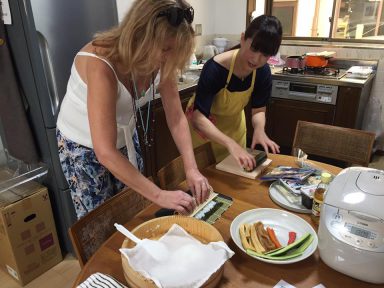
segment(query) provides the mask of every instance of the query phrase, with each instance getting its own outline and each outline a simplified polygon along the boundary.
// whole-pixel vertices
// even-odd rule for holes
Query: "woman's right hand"
[[[234,141],[233,142],[228,148],[229,153],[235,158],[240,167],[249,171],[249,170],[253,170],[254,167],[256,167],[256,161],[254,156],[249,153],[242,147]]]
[[[176,211],[181,214],[186,215],[192,213],[196,206],[196,200],[191,196],[185,192],[180,190],[171,191],[165,190],[161,190],[158,199],[154,202],[158,205],[164,208],[172,209]]]

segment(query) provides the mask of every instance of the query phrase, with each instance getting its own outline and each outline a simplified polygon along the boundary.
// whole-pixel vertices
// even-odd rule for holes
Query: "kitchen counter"
[[[348,78],[344,75],[349,68],[353,66],[372,66],[374,71],[376,71],[378,65],[378,61],[372,60],[360,60],[352,59],[334,58],[330,58],[327,66],[340,69],[340,74],[341,78],[337,79],[337,77],[333,78],[322,78],[324,77],[313,75],[315,76],[296,74],[278,74],[278,72],[282,71],[283,67],[271,66],[272,78],[275,80],[283,80],[298,81],[308,83],[312,83],[330,85],[334,85],[348,87],[354,87],[363,88],[371,84],[376,74],[375,72],[370,75],[367,79],[362,79]],[[283,59],[286,56],[282,56]]]
[[[349,87],[359,87],[361,88],[370,84],[373,80],[375,76],[375,73],[373,73],[366,79],[360,79],[348,78],[344,76],[342,78],[338,79],[313,77],[307,76],[303,77],[299,74],[276,74],[276,72],[282,71],[283,67],[271,66],[272,79],[277,80],[284,80],[297,81],[309,83],[325,84],[330,85],[335,85]],[[187,81],[183,82],[178,82],[178,89],[180,94],[187,93],[195,90],[197,85],[198,80],[191,82]],[[341,75],[345,73],[347,69],[340,68],[340,73]],[[368,65],[378,66],[376,61],[371,61],[375,63],[371,63],[367,64]],[[195,74],[199,75],[201,71],[196,71]]]
[[[192,83],[187,83],[179,82],[178,85],[178,90],[180,94],[188,93],[194,91],[195,91],[196,87],[197,87],[197,83],[196,82]]]
[[[178,82],[177,85],[180,96],[191,93],[195,91],[197,86],[197,82],[192,83],[188,83]],[[155,95],[155,99],[160,99],[160,93],[156,93]]]
[[[341,79],[331,78],[321,78],[316,76],[310,77],[312,76],[307,76],[303,77],[303,75],[299,74],[277,74],[276,72],[282,71],[283,67],[271,67],[272,79],[277,80],[283,80],[298,81],[308,83],[312,83],[330,85],[335,85],[349,87],[359,87],[361,88],[370,84],[373,80],[375,76],[375,73],[373,73],[366,79],[360,79],[348,78],[344,75]],[[340,69],[340,73],[343,74],[347,70],[343,69]]]
[[[187,93],[195,90],[200,76],[201,70],[199,69],[195,69],[191,70],[188,70],[184,71],[184,72],[178,80],[178,87],[179,93]]]

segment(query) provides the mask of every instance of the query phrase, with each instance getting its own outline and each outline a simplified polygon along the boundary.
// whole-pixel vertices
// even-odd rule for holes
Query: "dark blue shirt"
[[[229,70],[216,62],[212,58],[207,61],[202,70],[199,80],[196,92],[196,96],[194,105],[194,109],[198,109],[201,113],[207,117],[210,115],[211,106],[216,95],[225,86]],[[253,92],[251,96],[252,106],[254,108],[260,108],[266,106],[271,94],[272,81],[271,72],[268,64],[265,65],[257,69]],[[250,87],[252,80],[252,73],[242,80],[233,74],[228,85],[227,89],[232,92],[239,91],[246,91]]]

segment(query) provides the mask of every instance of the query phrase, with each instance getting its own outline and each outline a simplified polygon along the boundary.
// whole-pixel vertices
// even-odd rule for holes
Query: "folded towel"
[[[146,278],[150,279],[160,288],[197,288],[202,286],[209,278],[214,273],[230,258],[234,255],[234,252],[229,248],[225,242],[221,241],[204,244],[195,238],[177,224],[173,224],[167,233],[161,237],[158,241],[163,243],[168,248],[169,254],[167,259],[155,260],[142,245],[137,245],[132,248],[121,248],[120,251],[127,259],[131,267]]]
[[[100,273],[94,273],[85,280],[84,282],[77,286],[77,288],[127,288],[127,286],[125,286],[116,280],[112,277],[108,275]]]

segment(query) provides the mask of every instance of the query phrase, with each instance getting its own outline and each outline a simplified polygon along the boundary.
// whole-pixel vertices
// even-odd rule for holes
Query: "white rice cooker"
[[[318,234],[319,241],[318,246],[321,259],[330,267],[342,273],[367,282],[378,284],[384,283],[384,171],[369,168],[357,167],[352,167],[343,170],[331,183],[324,199],[324,203],[321,210],[320,223]]]

